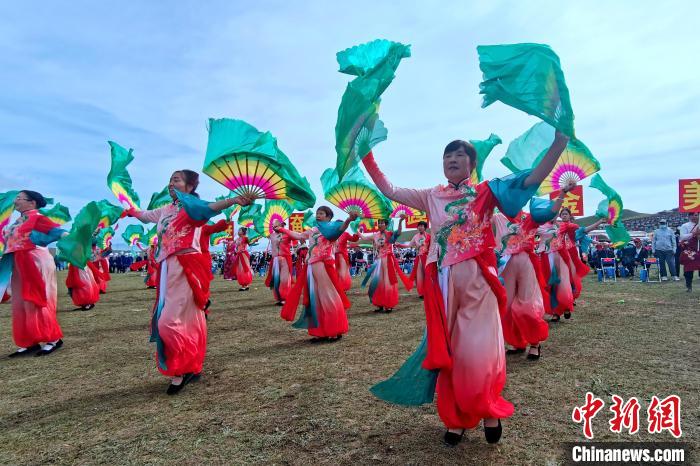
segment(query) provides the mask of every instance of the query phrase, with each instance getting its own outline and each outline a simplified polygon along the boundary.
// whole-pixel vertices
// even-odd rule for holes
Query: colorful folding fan
[[[4,193],[0,194],[0,255],[4,251],[5,245],[5,240],[3,236],[3,231],[9,223],[11,215],[14,210],[14,201],[19,191],[9,191]]]
[[[97,247],[101,250],[106,250],[110,248],[112,244],[112,240],[115,234],[115,230],[111,227],[100,230],[97,236]]]
[[[412,217],[425,215],[424,212],[419,210],[391,200],[391,207],[392,209],[390,217],[395,219],[404,215],[408,217]]]
[[[575,139],[571,139],[552,170],[545,178],[537,192],[537,196],[560,190],[571,182],[576,183],[600,170],[600,164],[582,141]],[[511,142],[501,162],[509,168],[514,173],[527,169],[534,168],[546,154],[554,139],[554,128],[546,123],[539,122],[523,134]]]
[[[284,153],[278,148],[276,139],[268,132],[263,133],[242,120],[224,119],[210,119],[208,145],[203,171],[237,195],[242,195],[251,198],[259,198],[288,200],[298,209],[304,209],[313,206],[315,202],[315,196],[306,178],[301,177]]]
[[[143,238],[145,236],[145,232],[143,226],[139,224],[133,224],[127,226],[122,236],[122,237],[127,244],[132,247],[140,243],[142,244],[144,243]]]
[[[260,233],[265,237],[269,237],[274,232],[273,227],[277,221],[286,223],[294,210],[292,206],[288,202],[279,200],[266,200],[264,211],[255,220],[255,230]]]
[[[139,197],[132,186],[132,181],[126,167],[134,160],[133,149],[127,150],[115,142],[108,141],[111,151],[111,167],[107,177],[107,185],[116,197],[121,205],[130,209],[140,210]]]
[[[334,205],[347,213],[356,212],[361,218],[387,219],[391,211],[390,201],[384,196],[379,191],[371,182],[367,180],[359,167],[354,166],[347,173],[343,180],[339,182],[339,177],[335,169],[327,169],[322,175],[321,179],[325,198]]]

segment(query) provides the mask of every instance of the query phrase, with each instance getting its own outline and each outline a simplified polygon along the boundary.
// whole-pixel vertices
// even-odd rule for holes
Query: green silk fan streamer
[[[628,232],[622,223],[615,226],[611,225],[606,225],[605,230],[614,248],[618,248],[624,246],[629,242],[631,238]]]
[[[330,168],[325,171],[321,178],[325,198],[335,206],[348,213],[355,212],[360,217],[364,218],[387,219],[392,210],[390,202],[364,175],[359,166],[354,166],[347,173],[343,180],[339,182],[339,176],[335,169]]]
[[[278,147],[276,139],[268,132],[263,133],[244,121],[231,119],[210,119],[208,145],[203,170],[209,176],[232,191],[236,195],[242,195],[251,198],[258,198],[288,200],[298,209],[302,210],[313,206],[315,202],[315,196],[306,178],[301,177],[295,167]]]
[[[347,86],[340,103],[335,131],[336,137],[336,169],[341,180],[345,178],[346,174],[377,144],[387,138],[387,132],[378,116],[378,112],[382,94],[394,79],[396,70],[401,60],[410,56],[410,46],[386,40],[374,40],[374,41],[349,48],[337,53],[337,60],[340,67],[339,72],[356,76]]]
[[[538,117],[572,138],[575,138],[574,125],[574,116],[571,105],[569,93],[560,64],[559,58],[549,46],[541,44],[524,43],[516,44],[478,46],[479,64],[484,77],[480,85],[480,92],[483,96],[482,109],[497,101]]]
[[[133,149],[128,150],[113,141],[108,141],[111,152],[111,167],[107,177],[107,185],[116,197],[121,205],[130,209],[140,210],[140,202],[139,197],[133,188],[131,178],[127,170],[127,166],[134,160]]]
[[[599,204],[596,216],[606,219],[609,224],[613,226],[617,226],[621,216],[623,207],[623,203],[621,197],[617,192],[604,182],[600,174],[596,174],[591,179],[589,187],[599,190],[607,198]]]
[[[74,220],[69,234],[58,240],[57,247],[60,252],[59,257],[79,268],[84,268],[92,255],[92,242],[93,234],[98,227],[102,214],[101,210],[96,202],[91,201],[79,211]]]
[[[495,134],[492,133],[486,140],[472,140],[468,141],[474,146],[477,154],[476,161],[476,167],[472,172],[470,180],[473,186],[483,181],[483,177],[482,173],[484,164],[486,160],[496,145],[502,144],[501,138]]]
[[[122,233],[122,237],[127,244],[132,247],[137,245],[139,243],[143,244],[147,244],[144,240],[145,234],[144,227],[139,224],[134,224],[126,226],[124,233]]]
[[[106,228],[113,225],[120,219],[123,212],[123,209],[110,203],[106,200],[102,200],[95,203],[99,209],[101,214],[99,223],[97,228]]]
[[[68,222],[72,219],[68,208],[59,203],[57,203],[50,208],[44,208],[39,210],[40,213],[48,218],[52,221],[57,224],[62,225]]]
[[[273,227],[276,221],[287,223],[289,218],[295,209],[287,202],[282,200],[269,200],[265,202],[265,207],[261,215],[256,218],[254,223],[256,231],[260,233],[265,237],[269,237],[274,232]]]
[[[255,220],[262,215],[262,205],[254,203],[247,206],[242,207],[239,214],[237,224],[238,222],[238,227],[247,227],[247,235],[250,241],[252,242],[262,235],[255,229]]]
[[[168,205],[173,202],[169,192],[169,188],[166,184],[162,191],[153,193],[147,208],[147,210],[154,210]]]
[[[600,164],[583,142],[576,139],[570,139],[566,147],[552,170],[544,179],[537,192],[538,196],[550,193],[561,189],[571,182],[577,183],[600,170]],[[527,169],[534,168],[546,154],[554,139],[554,128],[546,123],[541,122],[536,124],[522,135],[511,142],[501,162],[514,173]]]
[[[350,223],[350,228],[356,233],[371,233],[379,231],[377,223],[374,219],[359,218],[354,221]]]
[[[5,248],[5,240],[3,234],[4,229],[9,223],[11,215],[14,210],[14,201],[19,191],[8,191],[0,194],[0,255],[2,254]]]

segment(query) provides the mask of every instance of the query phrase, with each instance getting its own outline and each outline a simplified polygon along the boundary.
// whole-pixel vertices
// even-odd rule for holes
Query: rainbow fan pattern
[[[600,164],[582,142],[578,140],[571,140],[563,152],[561,156],[550,173],[546,176],[537,192],[538,196],[550,193],[562,189],[570,183],[577,183],[586,178],[594,174],[600,170]],[[537,159],[533,165],[536,166],[546,153],[545,150]]]
[[[251,154],[231,154],[218,159],[211,164],[207,172],[212,178],[226,187],[236,194],[258,199],[286,199],[286,182],[276,171],[275,167],[265,159]]]
[[[397,218],[402,215],[406,215],[408,217],[424,216],[426,214],[419,210],[391,200],[392,211],[390,217],[393,218]]]
[[[126,150],[125,148],[112,141],[108,141],[111,152],[111,167],[107,177],[107,184],[121,205],[131,209],[140,210],[139,197],[133,188],[131,178],[126,168],[134,159],[133,153],[133,149]]]
[[[5,240],[2,232],[9,223],[11,215],[14,209],[14,201],[19,191],[9,191],[4,193],[0,194],[0,254],[3,253],[5,246]]]
[[[345,176],[342,182],[338,181],[339,177],[335,169],[327,169],[322,175],[321,179],[325,197],[330,203],[348,213],[356,212],[360,218],[372,218],[379,219],[388,217],[391,212],[390,201],[380,193],[376,186],[369,182],[358,167],[353,167]]]
[[[268,132],[263,133],[242,120],[224,119],[209,119],[209,137],[203,171],[216,181],[225,186],[236,195],[241,195],[254,199],[263,198],[268,199],[289,200],[299,209],[310,207],[315,203],[315,197],[307,180],[299,175],[296,169],[277,145],[276,139]]]
[[[255,224],[255,230],[260,233],[265,237],[269,237],[274,231],[273,226],[277,221],[286,223],[294,210],[292,206],[287,201],[273,201],[267,201],[261,216],[257,217]]]
[[[113,228],[109,227],[101,230],[97,236],[97,247],[102,251],[110,249],[115,232]]]

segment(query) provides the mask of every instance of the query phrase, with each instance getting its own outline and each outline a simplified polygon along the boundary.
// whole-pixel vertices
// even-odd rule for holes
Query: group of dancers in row
[[[506,342],[510,353],[527,353],[527,359],[538,360],[549,331],[544,315],[569,318],[582,288],[582,277],[589,271],[579,258],[578,244],[586,239],[586,230],[573,223],[568,209],[560,209],[564,193],[555,201],[538,200],[532,197],[567,145],[568,137],[558,132],[553,143],[536,167],[502,178],[471,185],[470,176],[476,164],[476,151],[469,142],[458,140],[446,145],[441,160],[447,184],[428,189],[396,188],[380,170],[371,152],[362,159],[366,170],[381,192],[390,199],[427,213],[432,233],[422,224],[408,246],[418,250],[411,276],[405,276],[393,255],[403,218],[395,231],[388,230],[389,221],[380,220],[377,233],[352,235],[346,231],[356,214],[337,222],[330,207],[317,208],[315,227],[299,233],[278,221],[270,238],[272,261],[266,280],[282,318],[308,330],[313,342],[337,341],[349,331],[347,312],[351,304],[346,294],[352,283],[349,271],[348,244],[372,240],[377,255],[367,277],[369,298],[377,311],[390,312],[399,304],[399,281],[409,290],[415,285],[425,307],[427,346],[422,368],[439,372],[436,389],[438,412],[447,429],[443,440],[449,445],[457,445],[466,431],[483,422],[486,440],[492,444],[501,438],[502,419],[512,416],[515,407],[501,396],[506,378]],[[173,203],[159,209],[142,211],[128,210],[126,214],[143,222],[157,223],[158,242],[152,253],[153,266],[149,284],[157,289],[151,320],[151,341],[156,343],[156,368],[171,380],[166,393],[175,394],[200,377],[206,353],[207,339],[206,312],[210,305],[211,259],[208,249],[209,235],[229,227],[224,220],[209,226],[208,220],[234,204],[249,205],[253,200],[242,195],[209,203],[198,198],[199,175],[191,170],[178,170],[170,177],[169,188]],[[18,348],[12,356],[50,354],[62,345],[62,333],[56,317],[57,288],[54,261],[45,245],[61,236],[60,228],[37,211],[47,203],[41,194],[26,190],[18,193],[14,205],[21,216],[5,230],[6,254],[12,255],[11,283],[13,336]],[[244,291],[252,281],[245,228],[241,228],[235,241],[234,276]],[[305,242],[306,252],[294,275],[290,252],[293,241]],[[106,285],[108,270],[95,263],[85,269],[99,278],[97,292]],[[74,301],[82,291],[78,279],[69,286]],[[529,214],[520,210],[530,201]]]

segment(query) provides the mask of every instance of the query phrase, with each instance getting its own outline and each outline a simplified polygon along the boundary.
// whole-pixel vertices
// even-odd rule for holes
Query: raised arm
[[[544,179],[552,170],[568,143],[569,137],[558,131],[556,131],[554,140],[552,144],[545,155],[537,166],[533,168],[531,174],[527,177],[523,183],[525,187],[535,185],[540,185]]]
[[[310,230],[300,233],[281,227],[273,227],[274,231],[282,233],[291,238],[300,241],[305,240],[308,238]]]
[[[586,234],[596,229],[597,228],[607,220],[605,219],[599,219],[591,225],[585,228],[585,232]]]
[[[428,212],[427,201],[429,194],[429,190],[424,189],[420,190],[419,189],[401,188],[394,187],[391,183],[381,171],[376,163],[372,151],[362,159],[364,165],[372,179],[382,193],[390,199],[414,208]]]

